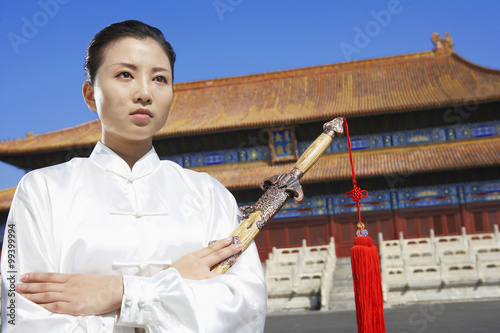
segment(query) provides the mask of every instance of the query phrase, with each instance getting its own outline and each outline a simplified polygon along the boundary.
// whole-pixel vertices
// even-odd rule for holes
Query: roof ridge
[[[500,73],[500,69],[497,69],[480,65],[469,60],[465,58],[454,52],[452,52],[451,55],[453,57],[469,66],[470,66],[479,70],[482,70],[488,72],[492,72],[496,74]]]
[[[397,61],[401,61],[414,58],[431,57],[439,56],[435,52],[431,50],[395,55],[384,56],[350,61],[341,62],[287,69],[259,73],[236,75],[234,76],[192,81],[178,83],[174,84],[174,91],[180,91],[216,87],[228,85],[252,83],[260,81],[265,81],[275,79],[281,79],[284,75],[288,78],[308,75],[312,71],[321,71],[322,73],[339,69],[346,70],[381,62],[393,59]],[[297,72],[297,76],[292,74]]]

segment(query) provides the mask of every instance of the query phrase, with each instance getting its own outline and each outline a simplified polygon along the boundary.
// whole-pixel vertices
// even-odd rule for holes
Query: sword
[[[317,161],[328,147],[334,137],[339,137],[343,135],[344,131],[343,126],[344,122],[343,118],[338,117],[323,125],[324,131],[307,149],[298,160],[293,168],[290,172],[266,178],[262,181],[260,186],[265,192],[259,199],[254,206],[246,206],[239,208],[243,218],[241,222],[231,235],[233,239],[232,243],[242,243],[242,250],[238,253],[225,259],[212,267],[211,270],[221,274],[225,273],[236,261],[240,254],[249,246],[251,242],[263,228],[267,225],[283,206],[287,200],[293,197],[296,204],[303,202],[304,196],[300,180],[303,176]]]

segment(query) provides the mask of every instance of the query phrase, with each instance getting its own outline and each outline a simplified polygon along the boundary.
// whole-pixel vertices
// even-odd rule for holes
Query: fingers
[[[207,261],[210,266],[210,267],[231,256],[238,253],[242,250],[242,244],[232,244],[232,245],[222,248],[215,252],[214,252],[206,257]]]
[[[21,281],[26,283],[41,282],[63,283],[68,281],[69,275],[70,274],[50,273],[40,273],[32,272],[34,273],[30,273],[24,274],[20,277]]]
[[[44,282],[40,283],[30,282],[24,282],[16,285],[15,289],[17,293],[18,293],[30,301],[34,302],[35,304],[44,305],[46,309],[51,303],[62,302],[66,302],[65,295],[62,291],[63,291],[63,285],[60,283]],[[26,281],[28,279],[22,279]],[[37,278],[36,274],[34,277]]]
[[[41,293],[37,293],[29,294],[31,293],[21,294],[21,295],[27,299],[37,304],[45,304],[59,302],[67,302],[64,298],[63,300],[64,295],[62,293],[56,292],[45,292]]]
[[[172,267],[176,269],[181,275],[185,279],[199,280],[206,279],[219,275],[216,271],[212,272],[211,269],[214,265],[233,255],[242,252],[243,244],[231,244],[233,240],[233,237],[229,237],[215,242],[211,242],[208,246],[197,251],[189,253],[180,258]]]
[[[21,276],[22,283],[17,284],[15,287],[16,292],[22,295],[28,299],[38,304],[41,303],[47,303],[51,302],[62,299],[57,299],[56,295],[60,296],[63,289],[62,283],[66,282],[67,278],[64,274],[54,273],[29,273]]]
[[[50,292],[59,292],[63,291],[63,287],[61,284],[57,283],[47,283],[43,282],[45,283],[21,283],[16,285],[15,289],[18,293],[23,294],[45,293]]]
[[[201,257],[205,257],[211,255],[211,254],[220,250],[230,245],[232,241],[232,237],[227,237],[229,238],[222,239],[209,244],[210,245],[205,248],[201,249],[199,252],[199,256]]]

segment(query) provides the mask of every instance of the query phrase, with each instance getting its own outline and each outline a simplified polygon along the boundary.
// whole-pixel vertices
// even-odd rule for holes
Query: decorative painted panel
[[[367,135],[357,136],[351,137],[351,144],[352,150],[358,150],[369,149],[380,148],[384,147],[384,136],[379,134],[377,135]],[[348,151],[347,139],[345,137],[343,138],[336,139],[332,141],[332,152],[341,152]]]
[[[269,135],[269,146],[271,153],[271,157],[272,163],[280,162],[293,161],[298,159],[297,145],[297,141],[295,135],[295,127],[285,127],[287,128],[272,129],[268,129]]]
[[[327,196],[312,196],[314,197],[305,198],[303,202],[299,204],[295,204],[294,200],[289,200],[280,211],[275,218],[284,218],[304,216],[328,215],[327,200]]]
[[[464,195],[467,202],[475,202],[500,200],[500,180],[497,181],[455,184],[425,187],[419,187],[394,190],[388,190],[370,191],[368,197],[361,199],[361,211],[369,211],[412,208],[457,204],[463,201]],[[306,197],[302,203],[297,205],[292,199],[287,202],[280,212],[276,215],[275,219],[291,218],[332,214],[353,213],[357,211],[355,204],[351,199],[346,197],[345,194],[332,194],[329,195]],[[253,205],[253,203],[245,203],[240,205]]]
[[[449,128],[454,130],[457,140],[497,135],[500,135],[500,121],[492,121],[488,122],[479,123],[456,125]]]
[[[269,147],[263,146],[255,146],[257,147],[247,148],[244,150],[246,153],[247,157],[247,161],[267,160],[271,158],[271,153]]]
[[[466,202],[470,203],[477,202],[485,202],[489,201],[500,200],[500,180],[493,182],[478,182],[465,184],[465,190]]]
[[[444,128],[432,128],[430,129],[426,129],[407,131],[394,132],[392,135],[393,146],[400,146],[417,144],[446,141],[446,136]]]
[[[442,185],[440,186],[420,187],[404,189],[399,190],[399,208],[423,207],[450,204],[458,204],[457,189],[456,185]]]
[[[390,191],[370,191],[367,197],[361,199],[360,203],[360,207],[361,211],[369,211],[391,209]],[[334,195],[335,208],[334,213],[341,213],[358,212],[355,204],[351,199],[346,197],[345,194]]]
[[[203,153],[198,153],[190,155],[191,167],[194,167],[206,165],[212,165],[226,163],[238,163],[238,152],[235,150],[222,150],[220,151],[209,152]]]
[[[297,150],[300,157],[313,141],[296,143],[294,132],[292,128],[281,129],[273,131],[269,130],[272,146],[257,146],[249,148],[216,151],[168,156],[162,158],[174,161],[184,167],[190,167],[226,163],[232,163],[272,159],[272,150],[274,149],[277,161],[283,161],[297,158],[293,156]],[[466,124],[409,131],[405,131],[356,136],[351,137],[352,150],[372,149],[393,146],[403,146],[427,143],[466,139],[489,136],[500,135],[500,120],[480,123]],[[344,137],[335,139],[327,149],[325,153],[348,152],[347,139]]]
[[[163,159],[172,161],[186,168],[208,165],[244,162],[270,159],[270,151],[269,147],[263,146],[257,146],[249,148],[226,150],[214,151],[199,153],[175,155],[160,158]]]

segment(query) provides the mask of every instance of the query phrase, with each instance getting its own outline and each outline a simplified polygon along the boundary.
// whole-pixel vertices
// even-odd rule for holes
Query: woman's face
[[[163,127],[167,118],[173,98],[173,91],[171,67],[169,60],[163,49],[157,42],[150,38],[142,39],[126,37],[110,44],[104,51],[102,64],[98,68],[94,85],[85,83],[83,89],[84,98],[90,109],[97,111],[102,124],[104,144],[128,144],[147,140],[151,141],[154,134]]]

